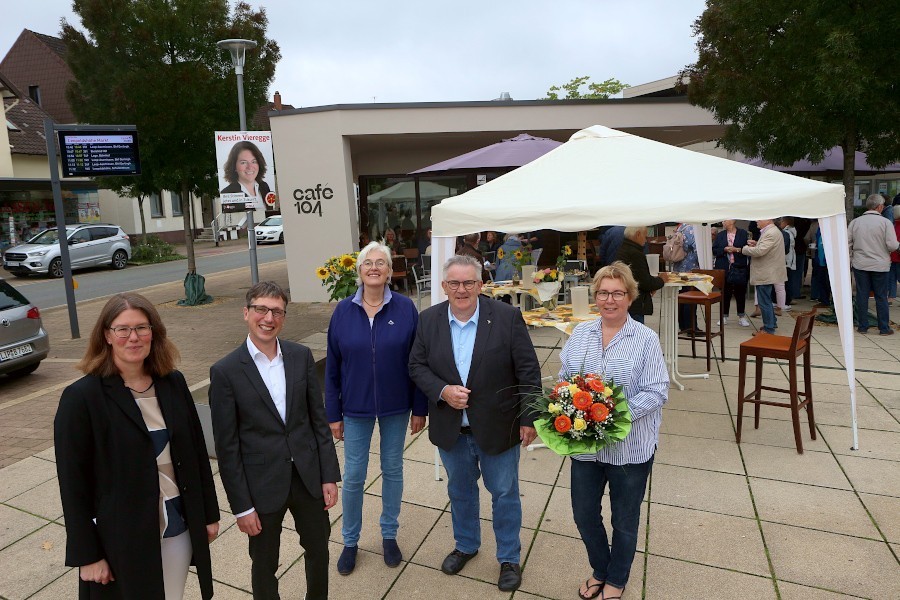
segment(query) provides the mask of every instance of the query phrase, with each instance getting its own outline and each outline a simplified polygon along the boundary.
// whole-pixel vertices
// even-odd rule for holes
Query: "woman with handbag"
[[[714,269],[726,270],[722,324],[727,323],[732,296],[735,299],[740,325],[744,327],[750,327],[750,322],[745,313],[745,306],[749,276],[749,258],[741,254],[741,248],[748,243],[748,232],[743,229],[737,228],[734,220],[723,220],[723,229],[717,235],[712,247],[715,258]]]

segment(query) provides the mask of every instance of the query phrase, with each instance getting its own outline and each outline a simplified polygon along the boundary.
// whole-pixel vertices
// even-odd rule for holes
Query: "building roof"
[[[52,117],[17,88],[4,74],[0,71],[0,89],[5,89],[3,97],[7,130],[11,154],[38,155],[46,156],[47,152],[46,141],[44,134],[44,119]]]
[[[76,119],[65,95],[66,88],[73,75],[65,59],[66,49],[62,39],[24,29],[0,63],[0,69],[10,81],[24,93],[33,94],[39,99],[40,107],[60,123],[74,123]]]

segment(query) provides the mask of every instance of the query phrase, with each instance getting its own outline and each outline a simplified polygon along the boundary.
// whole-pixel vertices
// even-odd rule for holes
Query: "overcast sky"
[[[544,98],[549,87],[586,74],[597,82],[612,77],[634,86],[671,76],[697,58],[690,26],[706,7],[702,0],[462,0],[433,3],[427,0],[328,0],[323,2],[292,0],[249,0],[254,7],[265,7],[270,21],[269,36],[277,41],[283,51],[269,95],[280,90],[284,102],[300,107],[345,103],[491,100],[508,91],[515,100]],[[24,28],[58,37],[60,17],[81,26],[71,11],[71,0],[34,0],[19,3],[0,20],[0,55],[4,55]]]

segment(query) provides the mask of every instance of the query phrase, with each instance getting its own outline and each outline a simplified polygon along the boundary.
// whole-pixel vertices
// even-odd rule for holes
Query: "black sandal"
[[[601,581],[595,584],[589,584],[590,578],[585,582],[587,594],[583,596],[579,588],[578,595],[582,600],[591,600],[599,597],[602,593],[602,589],[605,583],[606,582]],[[591,588],[597,588],[595,592],[591,593]]]
[[[610,597],[605,596],[602,592],[602,589],[600,594],[601,600],[621,600],[624,589],[623,589],[621,594],[617,596],[608,596]]]

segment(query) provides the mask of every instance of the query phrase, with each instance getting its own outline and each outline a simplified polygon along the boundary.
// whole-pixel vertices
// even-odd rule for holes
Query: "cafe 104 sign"
[[[276,187],[271,132],[267,131],[237,132],[238,131],[225,132],[215,131],[216,159],[218,164],[219,194],[223,212],[241,212],[265,207],[271,209],[275,207],[277,198],[275,191]]]

